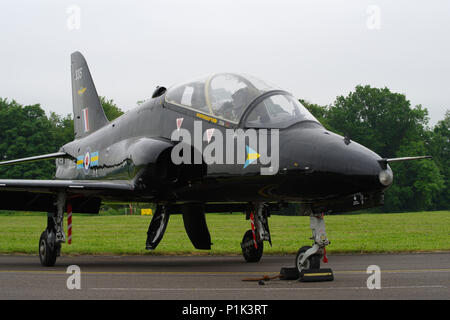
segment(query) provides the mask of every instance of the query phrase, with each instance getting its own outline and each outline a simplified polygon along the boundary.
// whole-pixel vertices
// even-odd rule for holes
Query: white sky
[[[360,0],[298,1],[229,0],[181,1],[166,0],[160,1],[88,1],[0,0],[0,97],[12,98],[23,104],[40,103],[44,109],[64,115],[72,112],[70,73],[70,53],[79,50],[87,60],[99,94],[113,99],[124,111],[136,107],[136,102],[149,97],[157,85],[169,86],[203,74],[225,71],[248,73],[273,83],[293,93],[296,97],[320,104],[331,104],[338,95],[346,95],[358,84],[389,88],[395,92],[404,93],[413,105],[420,104],[428,108],[432,124],[443,118],[446,109],[450,109],[450,0],[419,1],[403,0],[370,1]],[[68,28],[68,21],[73,23],[73,12],[66,12],[71,5],[80,8],[80,24],[78,29]]]

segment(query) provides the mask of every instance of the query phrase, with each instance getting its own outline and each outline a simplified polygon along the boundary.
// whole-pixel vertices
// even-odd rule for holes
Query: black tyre
[[[39,244],[39,254],[41,265],[49,267],[50,266],[54,266],[58,255],[58,251],[60,247],[60,244],[56,244],[52,245],[51,244],[48,238],[48,233],[46,229],[41,235],[40,237]]]
[[[303,270],[316,269],[320,269],[320,256],[319,254],[315,254],[311,256],[305,261],[303,266],[300,266],[300,261],[307,250],[311,248],[311,246],[303,246],[298,250],[295,261],[295,264],[299,272]]]
[[[258,240],[256,249],[254,245],[253,234],[252,230],[248,230],[244,235],[241,245],[243,255],[246,262],[259,262],[263,254],[263,242]]]

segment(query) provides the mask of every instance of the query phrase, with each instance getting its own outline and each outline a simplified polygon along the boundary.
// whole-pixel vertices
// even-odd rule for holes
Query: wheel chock
[[[295,280],[299,279],[300,276],[297,268],[295,267],[282,267],[280,271],[280,279],[283,280]]]
[[[332,269],[310,269],[306,270],[302,270],[299,275],[299,281],[304,282],[310,282],[329,281],[333,281],[334,279]]]

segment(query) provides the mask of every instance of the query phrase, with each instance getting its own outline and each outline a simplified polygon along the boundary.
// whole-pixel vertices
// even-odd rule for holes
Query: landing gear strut
[[[264,204],[260,203],[255,206],[256,210],[249,212],[248,216],[251,221],[251,225],[252,229],[247,231],[244,235],[241,245],[243,255],[246,262],[259,262],[263,254],[263,247],[264,249],[263,241],[268,241],[271,245],[271,238],[268,223],[269,210]]]
[[[39,256],[41,265],[46,266],[54,266],[56,259],[60,254],[61,247],[61,243],[65,243],[65,236],[63,226],[64,213],[64,209],[66,198],[65,193],[61,192],[57,194],[57,198],[55,204],[55,212],[49,212],[47,219],[47,228],[42,233],[39,240]]]
[[[312,247],[306,246],[300,248],[296,256],[295,264],[300,274],[303,271],[314,269],[320,269],[320,261],[322,257],[326,258],[325,253],[325,247],[330,243],[327,237],[325,229],[325,223],[323,218],[323,214],[316,214],[312,213],[310,216],[310,228],[312,229],[312,233],[314,242]]]

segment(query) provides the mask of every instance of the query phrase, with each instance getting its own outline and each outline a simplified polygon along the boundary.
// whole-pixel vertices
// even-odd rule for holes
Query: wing
[[[74,212],[83,213],[98,213],[102,198],[118,196],[125,198],[134,191],[135,187],[132,182],[120,180],[103,181],[87,180],[26,180],[0,179],[0,210],[40,211],[52,212],[54,207],[55,195],[58,191],[65,190]]]
[[[71,156],[66,153],[62,152],[56,152],[58,153],[54,153],[48,154],[35,156],[19,159],[11,160],[0,162],[0,166],[12,165],[25,163],[44,160],[48,160],[58,158],[72,158]]]
[[[73,212],[82,213],[98,213],[102,199],[108,198],[123,199],[131,198],[131,193],[135,190],[135,186],[132,182],[125,180],[110,180],[106,181],[92,180],[38,180],[16,179],[0,179],[0,210],[37,211],[45,211],[50,212],[54,211],[55,194],[63,189],[67,194],[68,200],[72,206]],[[0,166],[5,166],[59,158],[73,158],[69,154],[62,152],[53,153],[0,162]]]

